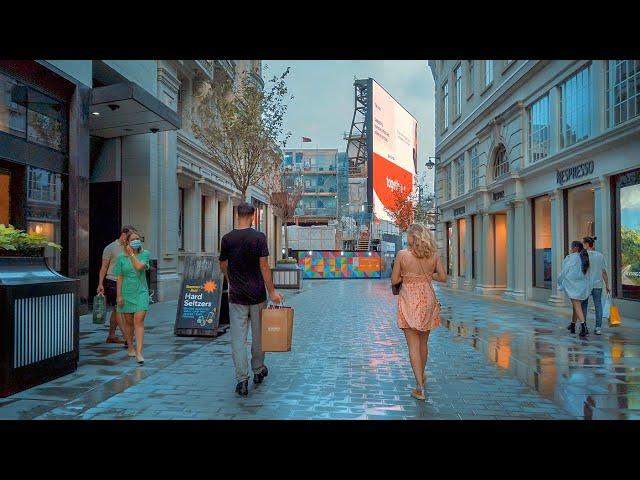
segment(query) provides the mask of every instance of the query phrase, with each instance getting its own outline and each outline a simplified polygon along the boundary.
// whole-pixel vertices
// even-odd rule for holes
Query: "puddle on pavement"
[[[560,405],[577,418],[588,420],[640,418],[640,342],[631,340],[613,332],[597,337],[592,334],[585,339],[567,334],[563,326],[557,324],[557,320],[533,316],[518,319],[523,322],[548,324],[550,326],[518,329],[507,323],[503,324],[475,319],[460,321],[451,321],[453,307],[447,307],[442,310],[448,318],[443,318],[442,325],[457,336],[465,339],[488,360],[536,390],[544,397]]]

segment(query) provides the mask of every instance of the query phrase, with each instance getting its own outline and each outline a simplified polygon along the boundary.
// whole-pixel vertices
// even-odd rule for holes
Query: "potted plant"
[[[60,250],[62,249],[61,245],[49,241],[45,235],[34,232],[28,233],[9,225],[0,224],[0,256],[5,257],[40,257],[44,256],[44,248],[51,247]]]
[[[298,268],[298,264],[297,260],[291,257],[287,257],[289,258],[277,260],[276,264],[277,268],[284,269],[294,269]]]

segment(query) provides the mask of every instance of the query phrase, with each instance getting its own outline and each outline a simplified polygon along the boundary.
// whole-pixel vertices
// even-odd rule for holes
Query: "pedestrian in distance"
[[[425,400],[424,390],[426,382],[426,366],[428,354],[428,343],[430,331],[440,326],[440,306],[432,285],[432,281],[447,282],[447,274],[437,252],[437,245],[430,230],[422,224],[414,223],[407,229],[408,248],[398,252],[394,265],[391,278],[392,287],[399,288],[397,322],[399,328],[403,330],[408,347],[410,361],[417,385],[410,393],[415,399]]]
[[[248,395],[248,366],[246,346],[248,331],[250,326],[252,339],[251,348],[251,366],[254,384],[260,384],[268,374],[268,369],[264,363],[265,354],[262,350],[261,319],[260,314],[267,301],[267,291],[272,302],[279,304],[284,298],[274,288],[268,260],[269,254],[266,236],[252,228],[255,210],[253,206],[247,203],[242,203],[237,208],[238,226],[222,238],[220,249],[220,267],[227,279],[229,290],[229,317],[233,359],[237,383],[235,391],[242,396]]]
[[[121,331],[124,335],[124,330],[121,317],[117,310],[117,277],[113,271],[119,255],[123,253],[127,235],[131,231],[135,231],[134,226],[128,225],[121,228],[119,237],[104,248],[102,256],[102,263],[99,275],[99,283],[97,289],[97,293],[105,296],[106,303],[112,307],[110,318],[105,323],[109,325],[109,330],[106,343],[126,343],[126,334],[125,339],[121,339],[116,336],[116,327],[120,328]]]
[[[144,364],[143,350],[144,330],[144,322],[149,306],[149,293],[146,276],[146,272],[150,267],[150,252],[144,248],[140,235],[135,231],[130,231],[127,235],[123,254],[119,255],[113,272],[117,277],[117,298],[118,310],[124,319],[123,325],[128,344],[128,357],[136,357],[138,364]],[[133,341],[135,332],[135,350]]]
[[[590,267],[589,256],[582,243],[574,240],[571,244],[571,253],[564,258],[562,265],[562,270],[558,278],[558,287],[565,292],[572,304],[572,320],[570,324],[567,328],[572,334],[575,333],[576,321],[581,324],[580,336],[585,337],[588,333],[582,307],[582,302],[589,297],[590,289],[590,277],[588,273]]]
[[[594,244],[597,237],[592,237],[588,236],[583,238],[583,245],[588,254],[590,266],[589,268],[590,286],[590,294],[593,298],[595,309],[595,314],[596,320],[594,334],[601,335],[603,313],[602,300],[602,291],[605,287],[607,295],[610,295],[610,290],[608,277],[606,260],[603,254],[594,249]],[[586,323],[589,298],[587,297],[581,304],[584,317]]]

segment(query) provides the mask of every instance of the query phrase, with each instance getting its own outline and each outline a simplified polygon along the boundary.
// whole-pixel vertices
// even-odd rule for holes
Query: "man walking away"
[[[236,392],[241,395],[248,396],[248,367],[246,345],[249,323],[251,327],[252,336],[251,355],[251,367],[254,375],[253,380],[254,384],[260,384],[268,374],[268,370],[264,363],[265,355],[261,347],[261,323],[260,312],[267,300],[266,291],[273,303],[279,303],[284,299],[274,288],[268,262],[269,252],[265,235],[251,228],[255,210],[253,206],[247,203],[242,203],[237,207],[238,227],[222,237],[219,257],[221,270],[227,278],[229,289],[229,311],[232,354],[237,380]]]
[[[99,284],[96,293],[105,295],[107,304],[112,306],[109,324],[109,330],[106,343],[126,343],[125,340],[121,339],[116,336],[116,327],[120,328],[121,332],[125,332],[122,326],[122,319],[116,308],[117,302],[117,278],[113,273],[113,269],[120,254],[124,252],[125,241],[128,233],[136,229],[132,226],[128,225],[121,228],[120,237],[108,245],[104,248],[102,258],[102,264],[99,275]]]
[[[602,303],[602,289],[605,288],[608,295],[610,292],[606,261],[604,255],[594,249],[594,244],[597,237],[583,237],[583,244],[588,253],[589,257],[590,268],[589,272],[590,278],[590,293],[594,301],[596,321],[595,332],[596,335],[601,335],[602,319],[603,314]],[[582,308],[586,323],[588,304],[588,296],[582,303]]]

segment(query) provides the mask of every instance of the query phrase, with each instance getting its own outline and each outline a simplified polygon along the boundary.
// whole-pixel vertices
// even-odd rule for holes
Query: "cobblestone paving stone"
[[[64,402],[62,393],[57,401],[45,396],[51,404],[45,411],[26,404],[18,418],[147,419],[496,419],[575,419],[562,406],[545,398],[507,369],[488,359],[481,349],[474,348],[472,339],[446,328],[439,328],[432,333],[427,371],[427,400],[421,403],[408,395],[413,383],[404,336],[395,324],[395,299],[391,294],[388,280],[332,280],[307,282],[301,294],[289,295],[289,302],[296,310],[292,352],[266,354],[269,376],[257,387],[250,382],[250,396],[241,399],[234,392],[235,383],[228,333],[213,340],[176,338],[172,336],[175,302],[162,308],[166,311],[154,317],[156,337],[149,335],[144,367],[139,367],[118,349],[107,355],[116,365],[111,373],[105,366],[95,372],[85,361],[75,374],[19,394],[22,402],[33,402],[37,391],[53,384],[72,389],[74,380],[88,389],[72,400]],[[95,338],[97,350],[104,334],[102,330]],[[103,375],[93,379],[97,386],[88,387],[87,380],[96,375]],[[441,291],[441,299],[445,305],[451,296]],[[0,419],[6,406],[0,402]],[[122,368],[121,375],[109,376]]]

